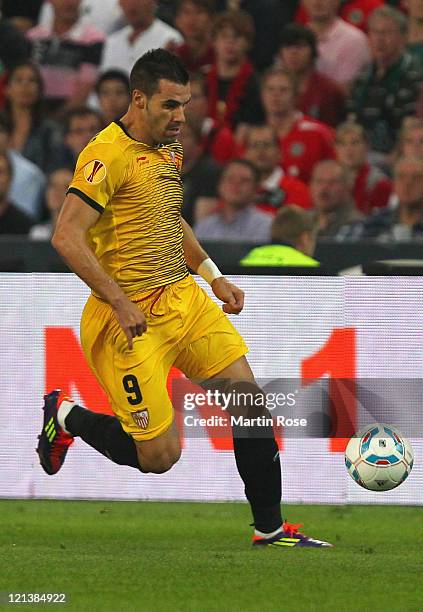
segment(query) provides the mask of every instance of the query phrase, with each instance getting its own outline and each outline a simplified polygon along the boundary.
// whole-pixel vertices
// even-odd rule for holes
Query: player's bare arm
[[[219,387],[218,378],[226,379],[230,393],[245,394],[243,414],[262,414],[265,410],[254,406],[254,395],[258,392],[252,372],[245,357],[248,347],[235,327],[187,272],[187,265],[207,282],[226,313],[237,314],[243,309],[244,293],[224,276],[202,248],[188,224],[180,219],[184,190],[179,176],[183,158],[182,146],[177,139],[185,119],[184,111],[191,98],[188,72],[178,57],[162,49],[152,49],[136,61],[130,75],[131,102],[127,113],[100,132],[80,154],[68,197],[58,222],[53,244],[69,265],[93,290],[94,295],[89,296],[81,320],[81,345],[93,373],[110,398],[114,416],[102,414],[79,405],[58,389],[45,395],[42,429],[38,439],[37,450],[43,470],[52,476],[61,469],[69,448],[77,437],[116,464],[158,474],[166,472],[179,460],[181,448],[167,382],[169,370],[174,364],[190,379]],[[231,424],[235,462],[251,507],[254,527],[253,546],[328,547],[329,543],[313,539],[298,532],[299,525],[287,523],[281,513],[281,473],[278,447],[271,422],[266,418],[262,428],[253,416],[244,423]],[[133,351],[126,351],[108,332],[110,303]],[[149,331],[140,343],[132,340],[145,330],[145,317],[125,295],[126,290],[148,309]]]
[[[244,304],[244,292],[221,275],[214,279],[210,282],[214,295],[224,303],[222,307],[223,311],[228,314],[238,314],[242,311]],[[208,256],[205,250],[201,246],[196,238],[192,229],[186,221],[182,218],[182,224],[184,236],[183,243],[185,258],[188,266],[195,272],[201,273],[201,265],[208,260]]]
[[[144,314],[131,302],[118,285],[102,268],[87,243],[87,232],[96,222],[101,214],[86,204],[76,194],[68,194],[58,220],[52,243],[54,247],[73,271],[98,295],[112,306],[116,317],[127,338],[129,349],[132,350],[132,341],[135,336],[140,336],[146,329],[146,320]]]

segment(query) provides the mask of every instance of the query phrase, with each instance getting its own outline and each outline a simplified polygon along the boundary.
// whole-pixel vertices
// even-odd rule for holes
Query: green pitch
[[[421,610],[423,598],[423,533],[422,508],[392,507],[287,506],[286,513],[289,521],[305,523],[304,533],[333,542],[337,548],[322,550],[276,549],[254,549],[250,547],[249,508],[243,504],[201,504],[134,502],[15,501],[1,500],[0,505],[0,592],[21,592],[68,593],[69,603],[64,610],[129,612],[133,611],[158,612],[191,611],[200,612],[310,610],[329,612],[366,610],[373,611]],[[46,606],[15,606],[0,609],[40,609]]]

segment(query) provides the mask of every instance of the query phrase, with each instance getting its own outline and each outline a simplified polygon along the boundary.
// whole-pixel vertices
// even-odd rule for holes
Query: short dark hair
[[[224,175],[226,170],[232,165],[241,165],[248,168],[251,172],[253,176],[255,184],[258,184],[260,180],[260,174],[258,169],[250,160],[243,158],[233,158],[225,164],[222,174]]]
[[[130,75],[130,91],[132,95],[134,90],[140,90],[150,98],[157,90],[159,79],[165,79],[178,84],[186,85],[189,81],[189,75],[181,60],[174,54],[164,49],[158,48],[150,51],[146,53],[137,60],[132,69]]]
[[[104,82],[109,81],[118,81],[122,83],[129,92],[129,79],[126,73],[120,70],[116,69],[112,69],[102,73],[97,81],[95,88],[98,95],[100,88]]]
[[[246,148],[249,146],[250,135],[252,131],[257,130],[261,130],[266,129],[271,134],[273,142],[274,142],[275,146],[279,147],[279,137],[276,130],[271,126],[267,124],[261,123],[263,124],[252,124],[248,125],[248,129],[247,129],[244,143]]]
[[[310,233],[316,230],[316,222],[315,218],[311,212],[300,207],[297,205],[293,204],[283,206],[274,218],[271,227],[271,238],[273,242],[285,243],[292,244],[294,247],[302,233],[306,232]]]
[[[89,116],[93,116],[97,118],[102,129],[104,123],[104,119],[102,115],[97,111],[89,107],[85,106],[80,106],[72,109],[68,112],[65,118],[64,125],[64,133],[67,134],[70,132],[71,126],[73,119],[85,117]]]
[[[279,48],[294,46],[303,43],[307,44],[311,50],[313,61],[318,57],[317,40],[313,31],[308,28],[298,24],[289,24],[282,30],[279,41]]]

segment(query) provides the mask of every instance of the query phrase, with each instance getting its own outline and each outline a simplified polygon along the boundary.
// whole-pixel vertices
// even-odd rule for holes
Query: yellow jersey
[[[68,192],[75,194],[102,215],[89,230],[89,244],[102,267],[119,285],[126,294],[133,296],[139,293],[178,281],[188,275],[183,249],[183,233],[180,214],[183,200],[183,189],[180,173],[182,162],[182,147],[180,143],[151,147],[130,137],[121,122],[113,122],[93,138],[80,154]]]

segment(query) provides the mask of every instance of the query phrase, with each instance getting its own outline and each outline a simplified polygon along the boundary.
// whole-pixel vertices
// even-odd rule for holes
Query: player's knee
[[[163,474],[169,471],[173,466],[175,462],[171,461],[161,461],[151,467],[150,472],[150,473],[157,474]]]
[[[146,473],[162,474],[170,470],[175,464],[179,459],[181,455],[181,449],[173,450],[175,451],[161,453],[147,458],[143,458],[141,462],[141,470]]]

